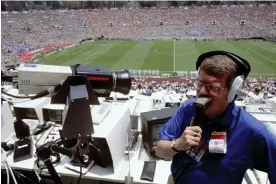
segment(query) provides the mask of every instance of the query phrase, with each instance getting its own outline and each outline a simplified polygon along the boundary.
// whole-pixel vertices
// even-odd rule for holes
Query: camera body
[[[50,87],[50,86],[54,86],[60,82],[66,80],[67,76],[76,75],[87,76],[87,78],[90,82],[92,86],[98,97],[108,97],[112,91],[117,92],[124,94],[128,94],[130,90],[131,86],[131,78],[129,73],[127,70],[121,71],[110,72],[107,68],[103,67],[84,65],[79,64],[72,66],[62,66],[50,65],[34,64],[30,64],[22,63],[18,68],[18,84],[19,94],[36,94]]]

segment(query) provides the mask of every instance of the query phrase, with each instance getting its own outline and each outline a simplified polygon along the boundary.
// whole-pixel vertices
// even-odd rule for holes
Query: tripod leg
[[[50,175],[54,181],[55,183],[56,184],[62,184],[62,182],[58,174],[53,166],[52,162],[51,161],[49,157],[48,159],[47,159],[43,161],[50,174]]]

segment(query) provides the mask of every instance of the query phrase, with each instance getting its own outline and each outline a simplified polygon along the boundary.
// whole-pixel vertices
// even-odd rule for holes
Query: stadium
[[[93,83],[97,90],[93,89],[99,100],[100,107],[109,108],[101,116],[97,115],[92,124],[99,135],[103,134],[107,137],[105,143],[97,144],[101,148],[107,145],[108,154],[104,152],[105,157],[111,157],[92,168],[81,183],[92,182],[103,184],[118,183],[169,183],[171,162],[160,160],[148,150],[155,140],[154,135],[159,135],[161,125],[149,125],[150,120],[144,124],[148,115],[142,114],[162,110],[179,108],[188,101],[196,97],[198,76],[197,77],[196,61],[201,54],[211,51],[225,51],[235,54],[248,61],[251,67],[251,71],[234,98],[237,106],[253,116],[276,135],[276,7],[276,1],[87,1],[1,1],[1,56],[2,112],[1,116],[4,121],[17,121],[25,117],[17,108],[26,109],[23,114],[27,114],[28,109],[35,108],[30,112],[35,114],[31,119],[39,123],[34,123],[36,128],[50,124],[47,119],[51,115],[45,115],[47,107],[52,110],[65,122],[64,115],[67,105],[61,112],[58,106],[49,106],[62,90],[67,81],[77,73],[71,71],[73,66],[84,65],[83,71],[91,66],[97,71],[97,67],[104,68],[102,72],[112,76],[113,84],[104,83],[104,90],[109,90],[107,96],[101,96],[97,86],[100,82]],[[32,161],[15,162],[7,153],[7,159],[3,163],[2,170],[6,169],[4,177],[15,174],[14,180],[35,183],[37,178],[28,174],[34,168],[24,167]],[[248,168],[243,176],[241,183],[248,184],[273,183],[275,178],[266,170],[262,168]],[[85,171],[77,172],[75,168],[57,165],[56,169],[63,183],[73,182],[75,177],[79,177]],[[153,161],[157,164],[154,171],[156,175],[152,181],[145,180],[141,174],[145,161]],[[1,131],[1,141],[8,145],[17,134],[15,128],[4,124]],[[106,119],[117,121],[116,112],[119,118],[124,111],[121,119],[128,118],[132,125],[124,125],[119,121],[110,126],[104,124]],[[51,134],[55,138],[62,138],[61,134],[46,131],[38,140],[40,147],[42,139],[46,145]],[[126,74],[122,72],[127,69],[130,83],[126,88],[118,74]],[[43,106],[34,100],[39,93],[43,92],[43,98],[48,104]],[[104,164],[112,159],[113,172],[101,168]],[[132,141],[123,153],[119,152],[122,145],[128,140]],[[86,110],[76,108],[78,118]],[[118,137],[119,144],[117,150],[112,144]],[[47,69],[38,72],[40,66],[54,67]],[[88,100],[92,93],[87,86]],[[124,91],[116,90],[116,84]],[[55,123],[52,127],[56,127],[57,122],[53,120],[48,120]],[[106,133],[103,129],[110,129],[110,134]],[[121,156],[127,154],[126,162]],[[86,95],[79,91],[73,94]],[[114,132],[118,133],[117,137],[112,137]],[[72,98],[73,88],[68,98]],[[2,151],[10,146],[2,146]],[[9,119],[9,112],[14,119]],[[23,71],[25,66],[33,69],[27,69]],[[101,110],[93,110],[94,114]],[[134,128],[132,123],[137,120]],[[59,179],[52,177],[54,182]],[[33,86],[32,81],[38,82]],[[111,114],[115,115],[110,119]]]

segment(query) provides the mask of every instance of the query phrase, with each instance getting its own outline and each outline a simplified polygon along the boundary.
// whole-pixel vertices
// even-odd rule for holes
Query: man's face
[[[198,85],[197,92],[197,97],[202,96],[206,96],[211,98],[210,106],[206,109],[205,114],[206,114],[208,118],[215,118],[225,111],[229,103],[228,104],[227,98],[229,89],[226,85],[227,76],[220,77],[216,77],[208,75],[205,71],[201,70],[200,70],[197,82],[197,87]]]

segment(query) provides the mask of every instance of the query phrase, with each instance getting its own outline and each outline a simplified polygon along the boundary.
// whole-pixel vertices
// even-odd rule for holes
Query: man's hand
[[[181,137],[176,140],[175,148],[179,150],[186,150],[190,148],[192,146],[198,146],[201,138],[202,129],[198,126],[193,126],[194,117],[191,121],[191,126],[187,127],[186,128],[181,136]]]
[[[198,126],[194,126],[194,118],[192,118],[190,125],[190,126],[185,129],[180,138],[176,139],[175,143],[174,148],[180,151],[182,150],[186,150],[193,146],[198,146],[201,138],[202,129]],[[168,140],[160,140],[158,143],[156,151],[156,155],[160,158],[167,158],[171,157],[177,153],[171,148],[172,141]]]

